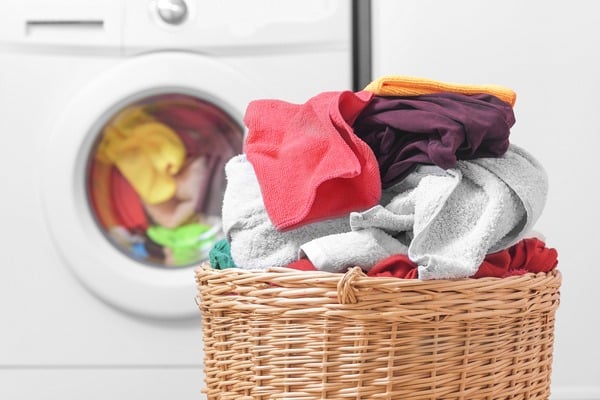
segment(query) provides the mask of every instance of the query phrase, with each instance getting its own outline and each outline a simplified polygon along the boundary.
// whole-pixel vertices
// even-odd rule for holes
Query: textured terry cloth
[[[321,236],[349,231],[350,227],[347,217],[322,221],[310,224],[285,232],[278,231],[271,222],[266,212],[257,179],[251,164],[247,160],[244,154],[233,157],[225,166],[225,171],[227,178],[227,185],[224,196],[222,215],[223,229],[230,243],[232,257],[236,265],[245,269],[264,269],[270,267],[284,267],[291,262],[297,259],[300,245]]]
[[[480,85],[453,83],[438,81],[425,78],[399,75],[391,75],[389,76],[383,76],[373,81],[366,86],[364,90],[372,92],[377,95],[386,96],[415,96],[425,94],[445,92],[459,93],[467,95],[478,94],[489,94],[494,96],[507,103],[512,107],[516,101],[516,93],[511,89],[498,85]]]
[[[220,270],[230,268],[235,268],[237,267],[232,259],[230,249],[230,245],[227,239],[221,239],[215,243],[209,252],[209,258],[210,264],[213,269],[218,269]]]
[[[353,231],[319,237],[301,246],[300,251],[300,257],[306,257],[314,264],[317,269],[330,272],[344,272],[348,267],[359,266],[365,271],[369,271],[372,266],[384,259],[395,254],[407,253],[410,240],[410,236],[414,222],[414,204],[406,203],[406,208],[397,210],[397,214],[390,212],[381,212],[387,210],[380,205],[361,213],[354,212],[350,214],[350,224]],[[401,198],[412,191],[419,183],[421,179],[432,174],[439,174],[446,177],[446,172],[438,167],[432,166],[420,166],[417,171],[411,174],[403,181],[397,185],[382,192],[382,198],[392,200]],[[452,191],[456,183],[450,181],[444,186],[439,186],[440,193],[445,194]],[[395,193],[395,196],[389,197],[389,193]],[[443,202],[443,197],[438,200]]]
[[[549,272],[557,266],[557,251],[552,248],[547,248],[544,242],[536,238],[527,238],[504,250],[486,255],[476,274],[471,278],[496,277],[500,278],[530,272],[536,273],[541,272]],[[417,264],[411,261],[406,254],[397,254],[389,257],[376,264],[366,274],[373,277],[392,277],[404,279],[416,279],[418,275]]]
[[[511,145],[508,152],[502,157],[496,158],[482,158],[469,161],[486,169],[491,172],[508,185],[520,200],[525,210],[526,217],[522,219],[511,234],[506,236],[489,251],[496,251],[510,246],[526,236],[530,236],[535,223],[539,218],[545,205],[548,188],[548,178],[544,168],[534,157],[525,150],[515,145]]]
[[[345,272],[349,267],[358,266],[367,270],[381,260],[397,253],[406,253],[407,247],[380,229],[366,229],[319,237],[300,246],[300,258],[307,257],[320,271],[337,272]]]
[[[405,190],[392,199],[385,207],[379,205],[362,213],[352,212],[349,219],[353,230],[384,231],[393,236],[397,242],[408,246],[408,252],[398,251],[394,253],[407,253],[410,259],[419,264],[419,279],[447,279],[468,277],[476,273],[486,254],[498,251],[515,243],[524,237],[537,220],[543,208],[547,191],[547,178],[544,170],[529,154],[513,145],[503,157],[458,162],[457,168],[445,171],[428,166],[419,168],[400,184]],[[317,239],[319,247],[324,251],[317,262],[309,257],[320,270],[344,256],[339,254],[339,234]],[[374,254],[381,254],[378,238],[374,236],[365,240],[362,251],[368,251],[366,243],[372,247]],[[369,265],[359,265],[367,271],[382,258]],[[410,226],[411,216],[414,222]]]
[[[508,150],[510,129],[515,123],[513,109],[506,103],[491,95],[481,94],[470,96],[452,93],[439,93],[414,97],[385,97],[375,96],[357,118],[353,125],[354,133],[365,141],[373,151],[378,162],[383,189],[389,187],[403,179],[419,164],[434,164],[444,169],[455,167],[458,159],[466,160],[484,157],[495,157],[503,155]]]
[[[370,148],[354,134],[351,124],[372,98],[371,92],[323,92],[300,105],[277,100],[257,100],[250,103],[245,114],[244,121],[249,130],[244,150],[256,172],[267,212],[274,226],[280,230],[296,228],[309,223],[344,215],[351,211],[362,210],[377,204],[382,193],[377,162]]]
[[[439,193],[435,182],[425,182],[425,177],[415,191],[415,224],[413,228],[414,237],[410,244],[408,253],[409,257],[419,265],[419,278],[426,279],[461,278],[470,276],[475,273],[487,253],[499,250],[499,243],[513,231],[524,217],[525,213],[521,202],[506,184],[491,172],[472,163],[461,161],[456,169],[462,174],[460,182],[443,203],[430,203],[430,195]]]

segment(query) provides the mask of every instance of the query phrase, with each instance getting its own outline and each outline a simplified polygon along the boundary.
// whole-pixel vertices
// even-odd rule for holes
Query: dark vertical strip
[[[354,92],[360,90],[372,81],[371,31],[371,0],[352,0],[352,57],[353,79],[352,83]]]

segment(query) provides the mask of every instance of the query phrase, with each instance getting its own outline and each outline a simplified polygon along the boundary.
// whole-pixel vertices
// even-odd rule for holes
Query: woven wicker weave
[[[560,272],[504,278],[467,279],[450,281],[425,281],[366,277],[357,267],[344,274],[298,271],[280,268],[257,272],[234,269],[218,271],[205,264],[196,270],[205,350],[206,391],[209,400],[292,399],[296,400],[321,399],[408,399],[413,400],[548,399],[553,350],[555,312],[559,302]]]

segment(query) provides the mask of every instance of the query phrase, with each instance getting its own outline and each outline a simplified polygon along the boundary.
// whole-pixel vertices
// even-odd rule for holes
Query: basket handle
[[[360,267],[356,266],[349,269],[341,278],[338,282],[337,287],[337,296],[339,304],[354,304],[358,302],[357,293],[356,289],[353,284],[356,279],[361,278],[366,276]]]

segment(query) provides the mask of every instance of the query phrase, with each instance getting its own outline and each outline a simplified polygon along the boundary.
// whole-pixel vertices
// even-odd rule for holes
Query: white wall
[[[389,74],[413,75],[446,81],[477,84],[492,83],[507,86],[516,91],[518,96],[515,112],[517,122],[511,133],[511,141],[527,149],[546,167],[550,181],[550,192],[544,213],[535,228],[547,237],[546,244],[559,250],[559,265],[564,277],[557,320],[552,387],[552,399],[600,399],[600,351],[598,329],[600,325],[600,266],[598,250],[600,159],[600,2],[577,0],[570,1],[506,0],[494,2],[475,0],[377,0],[373,2],[373,77]]]

